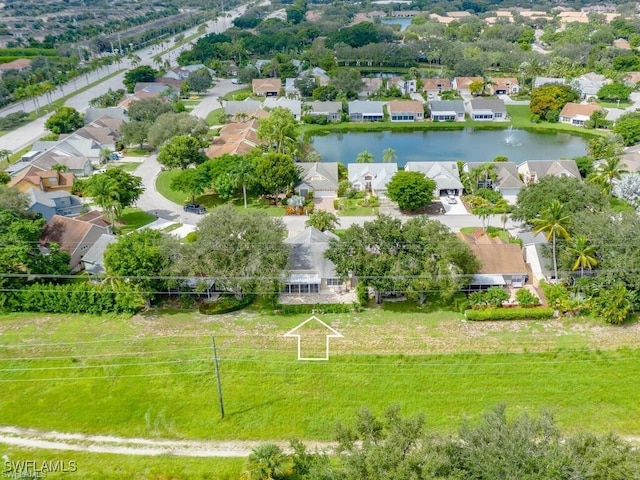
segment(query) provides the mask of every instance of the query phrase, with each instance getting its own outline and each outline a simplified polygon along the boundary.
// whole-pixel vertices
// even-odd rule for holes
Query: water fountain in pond
[[[517,146],[520,144],[516,142],[516,134],[512,126],[509,126],[507,130],[505,132],[505,143],[508,145],[513,146]]]

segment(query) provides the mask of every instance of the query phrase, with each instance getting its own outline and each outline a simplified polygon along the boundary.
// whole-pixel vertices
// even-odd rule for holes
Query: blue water
[[[401,29],[399,30],[404,31],[411,23],[411,19],[409,18],[383,18],[382,20],[381,18],[381,23],[389,25],[394,24],[399,24],[401,25]]]
[[[332,133],[310,136],[309,141],[320,154],[325,162],[341,162],[345,164],[355,162],[358,153],[366,150],[373,154],[376,162],[382,162],[382,152],[388,148],[395,149],[400,167],[409,161],[490,161],[495,157],[501,155],[518,164],[528,160],[547,160],[578,157],[586,154],[587,141],[583,137],[562,133],[541,133],[522,130],[476,130],[467,128],[460,130],[432,131],[389,131]]]

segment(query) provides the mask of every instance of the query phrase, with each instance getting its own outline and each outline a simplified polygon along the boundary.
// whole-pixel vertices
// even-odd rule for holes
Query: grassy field
[[[67,467],[72,460],[76,463],[77,471],[73,473],[48,473],[46,479],[79,478],[86,480],[127,480],[136,479],[157,480],[178,479],[203,480],[238,480],[244,460],[240,458],[193,458],[162,456],[132,456],[31,449],[22,449],[4,445],[0,451],[13,462],[35,460],[39,463],[46,461],[63,461]]]
[[[125,208],[121,217],[122,224],[119,228],[120,234],[127,234],[152,222],[157,219],[155,216],[136,208]]]
[[[156,187],[159,193],[171,201],[180,205],[187,203],[191,200],[189,195],[175,190],[171,189],[170,184],[173,178],[180,174],[180,170],[167,170],[161,172],[156,181]],[[285,211],[284,207],[270,205],[266,199],[253,195],[248,195],[247,200],[248,208],[260,211],[271,216],[283,216]],[[206,193],[195,197],[196,202],[208,208],[212,208],[227,203],[214,194]],[[241,195],[230,201],[238,208],[244,208],[244,201]]]
[[[409,310],[402,304],[393,304],[361,313],[320,316],[345,336],[331,341],[331,357],[329,362],[298,362],[295,339],[282,337],[308,315],[281,316],[252,311],[209,317],[189,312],[149,313],[131,318],[46,315],[9,315],[0,319],[0,381],[4,393],[0,398],[0,424],[72,432],[147,437],[230,439],[331,439],[337,421],[349,419],[363,404],[379,412],[392,403],[400,403],[405,413],[425,412],[428,426],[438,431],[452,431],[462,418],[475,418],[496,403],[506,403],[513,412],[552,409],[561,427],[632,434],[640,433],[640,383],[636,381],[640,326],[608,327],[582,321],[463,323],[458,313],[427,308]],[[215,332],[219,350],[226,417],[220,420],[211,347],[210,332]],[[304,350],[317,351],[322,340],[313,329]]]

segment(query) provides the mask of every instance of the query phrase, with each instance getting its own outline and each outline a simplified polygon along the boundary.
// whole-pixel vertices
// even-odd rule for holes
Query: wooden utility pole
[[[214,333],[212,333],[211,336],[212,341],[213,357],[215,367],[217,382],[217,386],[219,398],[219,402],[221,415],[221,419],[225,417],[223,397],[219,364],[219,360],[218,358],[216,345]]]

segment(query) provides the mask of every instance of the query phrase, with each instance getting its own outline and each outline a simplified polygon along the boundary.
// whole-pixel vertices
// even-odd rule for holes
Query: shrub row
[[[466,310],[465,315],[466,319],[472,321],[508,320],[541,320],[553,318],[554,312],[554,308],[544,307],[536,307],[534,308],[490,308],[479,310]]]
[[[240,299],[236,298],[236,296],[232,294],[224,295],[220,296],[215,302],[203,302],[198,305],[198,309],[201,314],[210,315],[215,315],[233,312],[244,309],[245,308],[255,301],[255,295],[245,295]]]
[[[34,284],[9,293],[0,302],[5,310],[16,312],[76,313],[96,314],[115,313],[134,313],[145,307],[145,299],[142,293],[135,286],[125,283],[98,285],[87,282],[79,282],[67,284]]]
[[[354,302],[351,304],[303,304],[291,305],[277,304],[274,309],[276,311],[283,314],[329,314],[344,313],[357,312],[361,310],[360,303]]]

